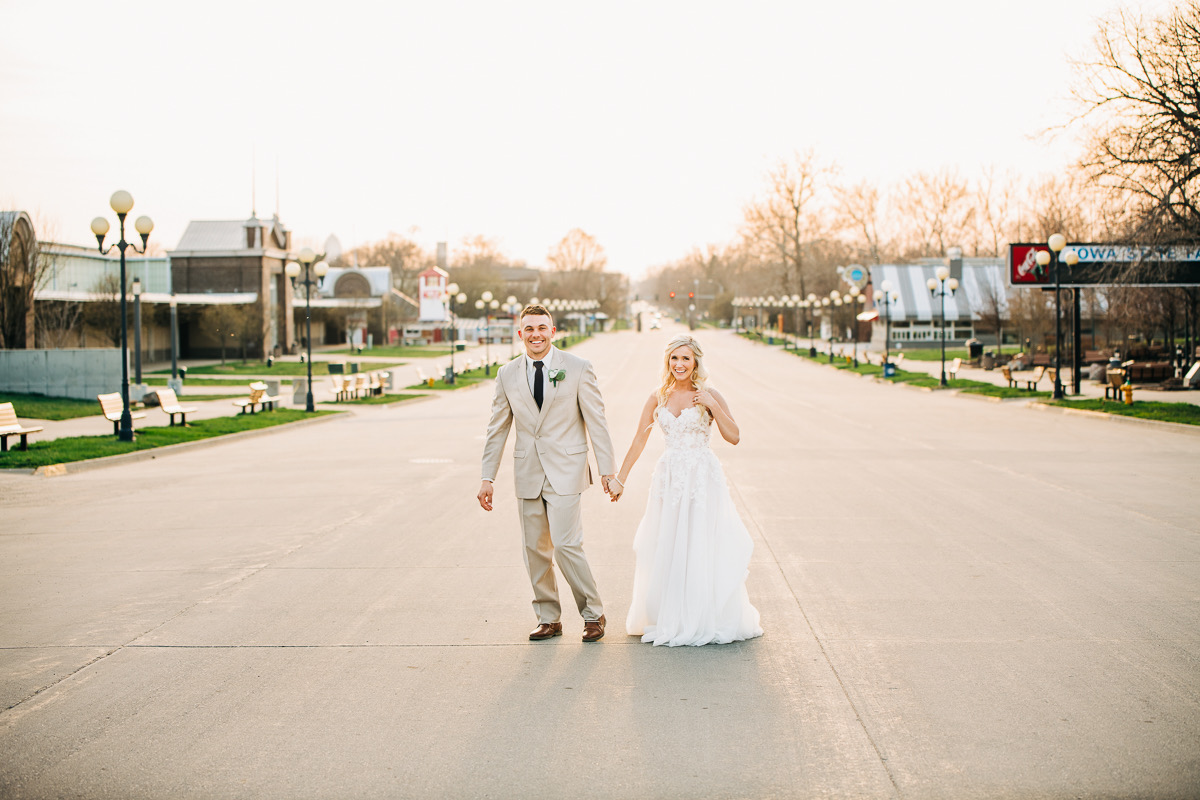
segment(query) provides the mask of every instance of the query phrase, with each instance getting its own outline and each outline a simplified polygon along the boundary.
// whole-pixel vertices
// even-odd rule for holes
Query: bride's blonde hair
[[[667,398],[674,388],[676,381],[670,367],[670,356],[677,349],[685,346],[692,350],[694,357],[694,367],[691,379],[697,391],[704,391],[707,387],[708,374],[703,362],[703,352],[698,342],[688,334],[682,334],[673,338],[666,346],[662,374],[662,383],[657,391],[658,403],[660,407],[666,404]]]

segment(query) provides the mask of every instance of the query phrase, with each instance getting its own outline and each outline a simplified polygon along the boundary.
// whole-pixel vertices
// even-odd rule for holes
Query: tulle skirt
[[[734,506],[720,464],[712,450],[707,447],[667,450],[655,466],[648,505],[633,540],[636,559],[632,604],[625,624],[628,634],[641,636],[643,642],[671,646],[728,643],[760,636],[759,613],[750,602],[745,585],[754,544]]]

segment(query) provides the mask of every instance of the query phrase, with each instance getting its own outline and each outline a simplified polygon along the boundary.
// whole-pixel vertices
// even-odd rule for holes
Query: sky
[[[1078,146],[1072,131],[1049,133],[1079,111],[1071,97],[1072,59],[1087,58],[1099,18],[1122,6],[1155,13],[1168,3],[1103,0],[1010,0],[984,4],[958,0],[741,2],[357,2],[79,2],[75,0],[0,0],[0,208],[26,209],[49,239],[87,245],[91,218],[107,212],[110,193],[125,188],[136,198],[132,217],[147,213],[157,224],[151,239],[170,251],[192,219],[239,219],[278,212],[298,243],[319,245],[334,233],[346,249],[399,233],[428,247],[477,235],[489,237],[508,257],[542,267],[548,251],[572,228],[582,228],[605,248],[611,268],[635,274],[685,256],[692,248],[735,239],[743,208],[763,188],[765,172],[780,159],[810,148],[845,180],[893,183],[920,170],[956,169],[970,179],[989,166],[1030,177],[1061,169],[1075,160]]]

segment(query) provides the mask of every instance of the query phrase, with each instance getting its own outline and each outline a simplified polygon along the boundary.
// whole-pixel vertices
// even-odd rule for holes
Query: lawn
[[[101,409],[97,399],[85,400],[81,399],[48,397],[36,394],[6,393],[0,392],[0,402],[13,402],[17,417],[44,420],[58,421],[83,417],[101,415]]]
[[[1191,403],[1150,401],[1136,401],[1131,405],[1126,405],[1122,402],[1097,399],[1052,401],[1050,405],[1119,415],[1159,421],[1193,425],[1200,425],[1200,407]]]
[[[486,375],[483,367],[479,367],[457,374],[455,385],[449,385],[441,378],[434,380],[432,386],[425,384],[415,384],[405,388],[412,390],[451,390],[465,388],[490,379],[494,376],[499,367],[493,364],[490,376]]]
[[[895,383],[904,383],[914,386],[935,389],[944,388],[1005,399],[1036,398],[1048,397],[1051,393],[1043,391],[1032,391],[999,386],[991,383],[964,379],[948,379],[946,387],[940,387],[940,378],[923,372],[908,371],[897,368],[893,376],[883,379]],[[857,368],[836,355],[831,366],[865,375],[882,376],[883,370],[882,366],[861,362]],[[828,354],[810,357],[806,348],[790,352],[818,363],[829,365]]]
[[[188,368],[188,382],[195,375],[221,375],[255,377],[299,376],[307,376],[308,366],[305,362],[289,361],[277,361],[269,368],[265,362],[252,361]],[[312,363],[313,376],[325,376],[329,374],[328,362],[314,359]],[[403,364],[360,363],[360,367],[365,367],[368,371],[389,370]],[[170,369],[158,371],[154,374],[169,374]]]
[[[385,394],[383,395],[372,395],[360,398],[340,401],[328,401],[340,404],[357,404],[361,405],[380,404],[389,404],[396,403],[424,396],[420,394]]]
[[[405,358],[432,358],[449,355],[449,343],[430,346],[423,345],[399,346],[394,345],[382,346],[377,346],[370,349],[365,349],[360,353],[355,349],[348,348],[323,352],[329,354],[345,355],[349,360],[356,356],[392,357]]]
[[[133,442],[121,442],[111,435],[61,438],[43,442],[31,441],[27,451],[11,450],[0,455],[0,468],[28,468],[93,459],[221,436],[244,431],[271,427],[338,412],[321,411],[310,414],[303,411],[287,409],[250,415],[237,415],[196,421],[186,426],[156,426],[138,429]]]
[[[236,387],[240,383],[246,383],[250,381],[244,380],[245,376],[238,375],[227,378],[215,378],[189,377],[184,382],[185,392],[187,386],[209,386]],[[149,386],[166,386],[169,379],[169,377],[143,376],[144,383]],[[290,385],[292,381],[285,379],[280,379],[280,385]]]

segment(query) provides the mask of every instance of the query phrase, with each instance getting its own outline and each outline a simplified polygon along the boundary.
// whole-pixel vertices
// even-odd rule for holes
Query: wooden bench
[[[268,387],[265,382],[259,381],[250,385],[251,390],[258,388],[262,390],[263,394],[260,400],[263,406],[264,410],[275,410],[280,398],[278,395],[272,395],[267,393]]]
[[[1109,369],[1107,372],[1107,379],[1108,383],[1105,387],[1105,399],[1122,400],[1121,387],[1124,381],[1124,371],[1120,369]]]
[[[246,398],[240,398],[233,401],[233,405],[241,409],[240,413],[244,414],[248,408],[252,414],[256,412],[256,406],[261,406],[263,410],[273,410],[280,397],[267,394],[267,384],[263,382],[254,382],[249,385],[250,395]]]
[[[380,374],[385,375],[387,373],[371,372],[369,375],[368,390],[370,395],[375,396],[383,395],[383,381]]]
[[[177,414],[180,418],[180,425],[186,426],[186,415],[197,410],[193,407],[185,407],[180,404],[174,390],[170,389],[160,389],[156,392],[158,396],[160,409],[169,416],[171,426],[175,426],[175,418]]]
[[[1006,365],[1001,367],[1001,371],[1008,383],[1009,388],[1018,388],[1018,383],[1025,383],[1027,389],[1031,391],[1035,390],[1037,385],[1045,374],[1047,368],[1043,366],[1036,367],[1030,376],[1014,376],[1010,366]]]
[[[114,423],[114,435],[119,434],[119,425],[123,410],[123,401],[120,393],[108,393],[97,396],[105,418]],[[131,419],[140,419],[146,416],[145,411],[138,411],[131,408]]]
[[[27,438],[29,434],[43,431],[42,427],[23,428],[20,424],[12,402],[0,403],[0,452],[6,452],[8,448],[8,436],[20,436],[19,449],[23,451],[28,450]]]
[[[330,382],[334,395],[336,401],[341,401],[349,399],[349,390],[347,386],[348,376],[334,374],[330,376]]]
[[[369,382],[368,375],[364,373],[357,373],[353,376],[354,380],[353,392],[355,399],[361,396],[365,396],[369,391]]]
[[[947,375],[952,379],[956,379],[957,372],[961,366],[962,359],[956,356],[946,369]]]

